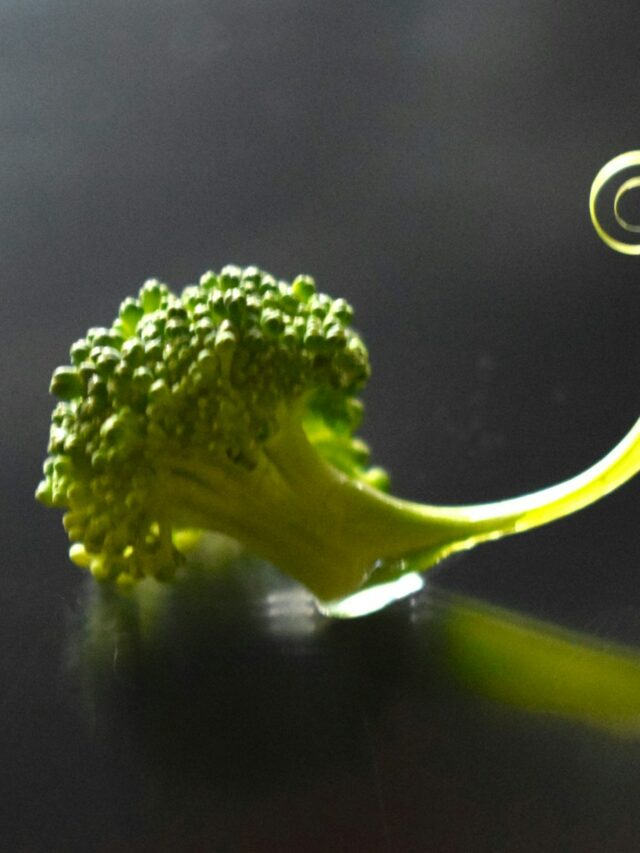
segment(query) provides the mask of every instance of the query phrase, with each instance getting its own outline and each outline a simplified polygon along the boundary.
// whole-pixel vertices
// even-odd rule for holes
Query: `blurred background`
[[[599,242],[586,212],[589,187],[599,168],[617,153],[640,147],[638,5],[520,0],[401,0],[395,3],[286,0],[0,0],[0,454],[3,562],[0,590],[0,671],[6,688],[0,700],[8,725],[3,763],[9,768],[7,815],[17,849],[90,849],[91,817],[83,834],[69,835],[75,790],[61,806],[45,798],[42,812],[33,806],[34,782],[43,766],[47,790],[111,751],[95,742],[60,762],[63,746],[73,740],[69,694],[60,684],[59,654],[82,591],[82,574],[68,563],[60,517],[32,499],[46,447],[52,401],[47,392],[50,374],[89,326],[110,324],[120,301],[153,275],[181,288],[209,268],[254,263],[284,278],[310,272],[323,290],[351,301],[374,364],[363,431],[376,460],[391,470],[394,493],[412,499],[445,503],[493,500],[548,485],[584,469],[613,446],[638,416],[640,261],[617,255]],[[603,638],[640,641],[637,506],[640,484],[633,483],[576,517],[448,562],[433,570],[431,582],[446,593],[469,595]],[[434,848],[394,836],[388,827],[366,849],[505,850],[554,849],[512,834],[488,841],[442,835]],[[637,850],[636,834],[568,842],[557,849]],[[88,814],[122,785],[120,769],[83,799]],[[99,850],[142,849],[103,828]],[[473,781],[455,797],[455,814],[463,817],[477,787]],[[192,849],[235,850],[234,844],[205,836]],[[236,849],[291,849],[271,836]],[[343,828],[326,843],[364,844]],[[24,826],[47,826],[48,842]],[[515,828],[527,799],[509,814]],[[634,787],[620,800],[630,807],[638,791]],[[488,774],[494,755],[477,759]]]

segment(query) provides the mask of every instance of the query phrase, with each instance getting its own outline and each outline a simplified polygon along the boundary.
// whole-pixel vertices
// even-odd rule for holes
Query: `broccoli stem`
[[[633,476],[640,468],[640,420],[607,456],[579,475],[557,485],[512,499],[468,506],[429,506],[391,497],[345,475],[328,465],[310,444],[297,417],[289,419],[266,446],[256,469],[242,470],[236,465],[207,464],[198,459],[176,458],[162,470],[159,506],[175,526],[215,529],[241,541],[249,549],[271,561],[307,586],[321,601],[342,598],[363,586],[377,565],[373,582],[390,580],[406,571],[424,570],[455,551],[471,548],[476,544],[533,528],[571,513],[599,499]]]
[[[628,481],[640,470],[640,418],[612,450],[589,468],[575,476],[552,486],[520,496],[495,502],[463,506],[441,507],[424,507],[426,523],[431,516],[451,525],[450,532],[460,534],[439,544],[434,549],[412,555],[406,554],[401,564],[385,566],[376,576],[376,583],[390,580],[407,571],[425,570],[450,554],[470,548],[485,541],[494,540],[513,534],[523,532],[569,515],[597,501]]]

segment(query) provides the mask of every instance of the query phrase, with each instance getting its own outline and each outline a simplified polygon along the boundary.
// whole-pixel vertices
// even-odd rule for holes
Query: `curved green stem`
[[[433,507],[413,505],[424,513],[424,523],[441,526],[445,541],[411,557],[402,570],[424,569],[452,553],[470,548],[484,541],[498,539],[511,534],[522,532],[558,519],[577,511],[600,499],[633,477],[640,469],[640,418],[619,443],[604,457],[585,471],[559,484],[517,497],[496,502],[456,507]],[[385,576],[399,574],[400,568],[386,571]],[[451,537],[447,542],[447,527]]]
[[[424,505],[391,497],[340,472],[324,461],[308,440],[300,423],[294,419],[284,425],[266,448],[257,467],[249,471],[179,456],[163,469],[157,502],[173,526],[216,530],[234,538],[306,585],[321,601],[339,600],[368,584],[389,581],[409,571],[424,570],[455,551],[467,549],[481,542],[520,532],[576,511],[622,484],[640,469],[640,421],[606,457],[583,473],[558,485],[513,499],[492,503],[454,507]]]

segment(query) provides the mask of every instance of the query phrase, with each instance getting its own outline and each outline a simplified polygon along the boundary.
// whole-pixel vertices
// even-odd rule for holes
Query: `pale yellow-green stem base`
[[[298,421],[284,425],[267,447],[257,470],[229,473],[219,467],[206,468],[188,459],[175,459],[164,473],[163,499],[174,525],[217,530],[234,538],[308,587],[321,601],[340,599],[370,583],[385,582],[408,571],[424,570],[450,554],[489,540],[520,532],[567,515],[599,499],[633,476],[640,467],[640,420],[608,455],[583,473],[560,484],[521,497],[492,503],[455,507],[423,505],[391,497],[341,473],[325,463],[309,443]]]

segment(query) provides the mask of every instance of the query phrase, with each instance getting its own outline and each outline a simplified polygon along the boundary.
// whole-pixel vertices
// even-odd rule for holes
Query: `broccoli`
[[[358,396],[370,374],[367,348],[351,324],[353,312],[348,302],[317,292],[312,277],[300,276],[288,284],[254,267],[225,266],[219,274],[208,272],[177,296],[156,279],[145,282],[136,298],[125,299],[111,328],[93,328],[70,348],[71,365],[54,370],[50,391],[60,400],[53,411],[49,447],[36,497],[48,506],[65,508],[64,525],[71,541],[70,558],[100,580],[113,581],[124,590],[143,577],[170,578],[184,559],[178,548],[180,531],[212,530],[225,534],[295,578],[323,601],[339,599],[369,584],[390,580],[408,571],[428,568],[452,552],[536,526],[581,508],[627,480],[640,468],[640,421],[608,456],[578,477],[536,493],[496,503],[456,507],[425,506],[389,496],[385,471],[369,465],[369,449],[356,435],[363,409]]]

